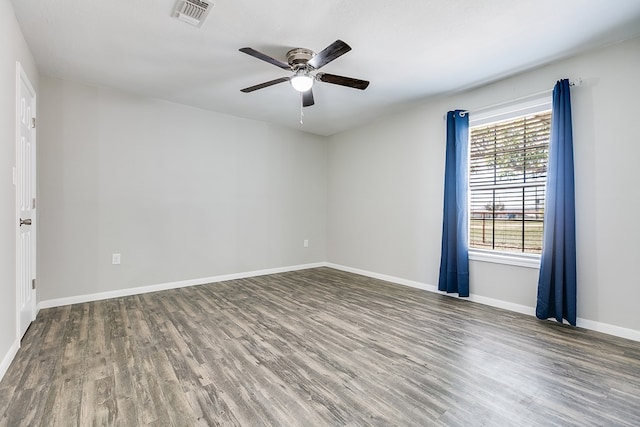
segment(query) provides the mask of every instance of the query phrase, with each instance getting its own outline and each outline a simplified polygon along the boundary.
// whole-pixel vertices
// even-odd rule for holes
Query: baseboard
[[[382,280],[402,285],[416,288],[445,295],[454,298],[460,298],[455,295],[436,290],[437,286],[387,275],[331,263],[324,264],[331,268]],[[582,328],[599,332],[631,340],[640,342],[640,331],[595,321],[581,318],[577,318],[577,326]],[[520,313],[526,315],[535,316],[535,308],[474,294],[470,294],[470,297],[464,299],[486,305]]]
[[[12,362],[20,347],[20,343],[17,339],[10,347],[0,363],[0,381],[2,380]]]
[[[420,282],[405,279],[374,272],[359,269],[332,263],[326,263],[326,266],[335,269],[343,271],[361,275],[402,285],[425,290],[432,292],[438,292],[436,286],[431,285]]]
[[[582,328],[591,330],[631,340],[640,342],[640,331],[604,323],[581,318],[577,318],[577,326]]]
[[[193,279],[124,289],[83,295],[40,301],[38,304],[38,309],[55,307],[121,297],[141,294],[166,290],[199,285],[266,275],[294,271],[327,266],[324,262],[315,263],[290,266],[259,270]]]
[[[344,271],[362,275],[403,285],[445,295],[454,298],[460,298],[454,294],[448,294],[437,289],[437,286],[420,282],[405,279],[373,272],[331,263],[327,263],[327,266],[333,268]],[[470,294],[469,298],[462,298],[465,300],[472,301],[486,305],[530,315],[536,314],[534,308],[474,294]]]
[[[328,267],[343,271],[361,275],[398,284],[458,298],[456,295],[445,293],[437,290],[437,286],[420,282],[328,262],[313,263],[222,275],[188,280],[165,283],[105,292],[42,301],[38,303],[37,309],[48,308],[120,297],[147,293],[198,285],[286,272],[322,267]],[[583,328],[631,340],[640,342],[640,331],[586,319],[577,318],[577,326]],[[528,315],[535,316],[535,308],[475,294],[471,294],[467,300]],[[0,373],[4,374],[20,345],[12,347],[0,366]]]

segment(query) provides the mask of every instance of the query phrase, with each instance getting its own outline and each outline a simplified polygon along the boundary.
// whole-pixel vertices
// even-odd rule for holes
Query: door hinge
[[[36,288],[36,280],[34,277],[32,280],[32,289],[35,290]]]
[[[31,128],[36,128],[36,118],[34,117],[32,117],[32,124]]]
[[[34,198],[32,198],[32,209],[35,209],[36,207],[36,199]]]

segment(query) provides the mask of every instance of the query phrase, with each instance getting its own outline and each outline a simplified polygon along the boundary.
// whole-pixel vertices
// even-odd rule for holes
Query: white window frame
[[[472,111],[469,114],[469,153],[471,148],[470,140],[471,136],[471,128],[474,127],[512,119],[526,115],[534,114],[551,110],[552,105],[551,92],[542,96],[538,96],[512,103],[504,104],[499,107],[483,109],[476,112]],[[503,264],[531,268],[540,269],[541,254],[535,254],[482,249],[468,247],[469,260]],[[468,219],[467,226],[469,227],[468,236],[470,236],[470,222]]]

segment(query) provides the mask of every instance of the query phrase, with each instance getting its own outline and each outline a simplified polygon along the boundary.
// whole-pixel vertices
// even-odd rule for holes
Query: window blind
[[[551,116],[551,111],[538,113],[471,128],[470,137],[469,187],[470,197],[470,247],[513,252],[540,253],[542,248],[542,236]]]

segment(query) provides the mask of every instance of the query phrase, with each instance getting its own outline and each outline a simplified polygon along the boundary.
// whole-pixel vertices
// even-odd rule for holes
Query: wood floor
[[[640,343],[542,321],[526,316],[326,268],[319,268],[42,310],[23,340],[23,345],[0,385],[0,426],[82,426],[101,425],[144,426],[239,425],[248,426],[362,426],[367,425],[432,426],[640,426]]]

